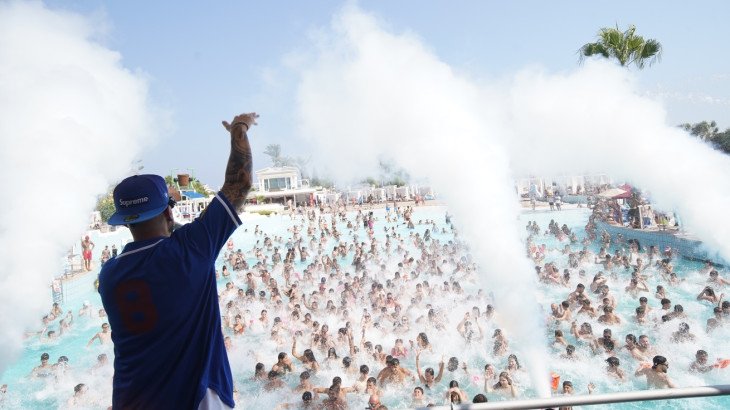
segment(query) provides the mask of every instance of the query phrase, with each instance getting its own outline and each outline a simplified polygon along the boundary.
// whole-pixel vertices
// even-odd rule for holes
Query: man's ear
[[[165,210],[164,212],[165,218],[169,221],[174,221],[172,210],[172,208],[168,206]]]

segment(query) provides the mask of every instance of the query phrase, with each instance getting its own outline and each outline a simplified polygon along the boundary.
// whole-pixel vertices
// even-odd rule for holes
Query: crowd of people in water
[[[348,209],[334,204],[327,208],[299,207],[281,221],[288,223],[285,237],[244,224],[243,233],[256,242],[250,249],[239,249],[232,238],[222,252],[218,273],[222,327],[234,375],[237,403],[250,402],[261,394],[276,408],[324,408],[328,409],[410,407],[534,397],[526,363],[519,362],[519,341],[510,339],[508,324],[499,322],[499,312],[466,243],[462,242],[448,213],[437,220],[419,217],[421,207],[389,203],[382,213],[360,206]],[[589,221],[582,239],[566,225],[552,220],[545,230],[532,220],[526,226],[526,255],[535,262],[537,286],[563,296],[544,309],[552,360],[565,363],[592,360],[604,362],[603,374],[620,382],[641,377],[649,388],[676,387],[668,372],[671,352],[658,349],[657,345],[693,343],[697,332],[710,332],[728,323],[730,301],[724,301],[723,288],[730,284],[709,261],[697,275],[707,278],[697,298],[712,312],[703,330],[692,329],[681,305],[672,303],[673,290],[687,278],[679,278],[673,267],[677,255],[599,232]],[[43,320],[44,330],[28,335],[44,339],[60,337],[75,317],[56,304]],[[60,377],[67,367],[68,358],[61,356],[55,364],[49,364],[49,354],[43,353],[40,365],[30,371],[30,377]],[[688,371],[705,373],[728,367],[729,360],[710,361],[709,348],[698,351]],[[104,311],[93,311],[102,326],[87,343],[111,344],[109,324],[103,323]],[[79,382],[69,394],[68,407],[82,406],[89,387]],[[93,371],[112,377],[110,358],[101,353]],[[617,314],[618,303],[636,302],[635,316],[627,317]],[[563,380],[562,386],[552,385],[555,394],[574,394],[572,381]],[[574,393],[592,393],[596,386],[584,380]],[[556,250],[539,243],[550,237],[565,246]],[[618,334],[630,322],[643,333]],[[665,335],[658,327],[676,327],[667,340],[657,340]],[[602,246],[596,254],[588,250],[595,241]],[[250,368],[240,369],[243,362],[251,364]],[[604,329],[594,335],[595,325]],[[2,386],[0,400],[8,386]],[[614,338],[624,336],[624,344]]]

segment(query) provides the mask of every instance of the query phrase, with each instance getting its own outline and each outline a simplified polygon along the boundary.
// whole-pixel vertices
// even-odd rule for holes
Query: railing
[[[464,404],[458,405],[434,407],[438,409],[466,409],[475,410],[498,409],[528,409],[555,408],[567,406],[590,405],[629,402],[678,399],[730,395],[730,385],[716,385],[712,386],[637,391],[586,395],[566,395],[543,399],[537,399],[506,401],[487,403]]]

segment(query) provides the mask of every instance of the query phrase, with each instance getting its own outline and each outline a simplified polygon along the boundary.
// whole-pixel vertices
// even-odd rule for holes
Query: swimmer
[[[277,363],[272,366],[270,370],[275,371],[280,374],[279,375],[283,376],[290,372],[294,371],[292,360],[288,356],[285,352],[280,352],[278,355],[278,359]]]
[[[43,353],[40,358],[41,364],[38,366],[34,367],[30,373],[30,377],[46,377],[52,374],[52,366],[48,363],[49,357],[49,353]]]
[[[270,391],[280,389],[288,387],[283,381],[279,380],[279,372],[274,370],[270,370],[268,374],[268,382],[262,387],[266,391]]]
[[[604,314],[597,319],[599,323],[610,324],[621,324],[621,318],[613,313],[613,307],[609,306],[605,306],[603,309]]]
[[[581,326],[579,331],[577,327],[577,322],[574,321],[571,326],[570,332],[575,336],[577,340],[587,340],[591,342],[593,341],[594,337],[592,333],[592,327],[588,322],[584,322]]]
[[[422,388],[418,386],[416,388],[415,386],[412,396],[412,400],[409,407],[414,408],[420,407],[424,407],[428,404],[424,401],[424,393],[423,388]]]
[[[88,388],[89,387],[82,383],[78,384],[74,387],[74,395],[67,400],[66,406],[69,408],[75,408],[80,406],[84,407],[87,405],[91,404],[89,399],[87,396]]]
[[[312,349],[306,349],[301,356],[296,353],[296,347],[297,339],[295,335],[293,339],[292,350],[292,356],[300,360],[305,368],[313,372],[317,372],[319,369],[319,365],[315,358]]]
[[[667,359],[663,356],[658,355],[653,357],[653,365],[650,367],[645,367],[643,366],[636,370],[635,375],[637,377],[642,376],[646,376],[647,384],[647,388],[675,388],[675,385],[667,373],[669,366]]]
[[[512,378],[508,372],[501,372],[498,379],[498,382],[492,385],[485,379],[484,389],[487,394],[494,392],[505,394],[505,393],[509,393],[512,398],[517,398],[517,393],[516,388],[512,379]]]
[[[631,353],[634,358],[638,360],[647,360],[656,354],[656,349],[652,347],[648,336],[644,335],[640,335],[638,342],[633,350],[631,350]]]
[[[606,374],[613,377],[622,382],[627,380],[626,374],[620,367],[620,363],[619,359],[614,356],[612,356],[605,360],[608,365],[606,369]]]
[[[495,329],[493,336],[494,341],[493,348],[493,355],[503,355],[507,353],[509,345],[501,329]]]
[[[697,300],[702,301],[702,300],[707,301],[714,305],[721,304],[723,298],[724,296],[724,292],[718,297],[715,293],[713,288],[707,285],[700,293],[697,297]]]
[[[678,343],[693,342],[696,340],[696,336],[689,332],[689,325],[685,322],[681,322],[677,331],[672,333],[671,341],[674,343]]]
[[[582,300],[581,308],[580,309],[577,313],[577,315],[582,314],[586,314],[590,317],[592,318],[596,318],[597,314],[595,310],[591,305],[591,301],[587,298]]]
[[[709,278],[707,282],[712,283],[719,287],[723,287],[726,285],[730,285],[730,281],[719,276],[719,272],[717,270],[713,269],[709,272]]]
[[[434,378],[434,369],[430,367],[426,368],[424,373],[421,372],[420,359],[420,352],[418,352],[416,356],[416,366],[417,374],[421,383],[422,383],[429,389],[440,382],[441,378],[442,378],[445,364],[444,358],[442,355],[442,359],[439,365],[439,371],[438,375]]]
[[[449,384],[449,388],[446,392],[447,403],[455,404],[468,403],[469,398],[467,393],[463,390],[459,388],[459,384],[456,380],[452,380]]]
[[[566,346],[570,343],[564,340],[563,331],[557,328],[554,332],[555,339],[552,344],[553,345],[559,345]]]
[[[575,347],[576,346],[568,344],[565,349],[566,353],[560,355],[561,359],[574,360],[580,360],[580,356],[579,355],[575,353]]]
[[[264,364],[259,362],[255,366],[255,373],[253,377],[252,376],[252,380],[262,382],[262,381],[266,381],[268,377],[268,374],[265,368]]]
[[[366,365],[361,365],[359,369],[359,378],[353,383],[353,387],[355,391],[359,393],[363,393],[366,391],[367,383],[369,372],[369,367]]]
[[[696,360],[690,364],[689,371],[692,372],[706,373],[714,369],[715,367],[707,363],[708,355],[705,350],[697,350],[695,357]]]
[[[509,373],[511,376],[515,376],[519,372],[524,372],[526,371],[520,364],[516,355],[511,353],[508,357],[508,363],[506,367],[505,366],[505,371]]]
[[[110,327],[108,323],[105,323],[101,326],[103,330],[95,334],[88,343],[86,347],[88,348],[97,338],[99,340],[100,344],[104,345],[111,342],[111,332]]]

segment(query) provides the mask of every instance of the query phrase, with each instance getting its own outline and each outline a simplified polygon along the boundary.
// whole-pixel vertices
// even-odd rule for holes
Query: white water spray
[[[22,335],[26,329],[39,330],[41,316],[49,309],[50,281],[63,268],[61,261],[71,244],[78,241],[100,194],[105,193],[109,186],[129,173],[131,163],[146,141],[154,140],[150,109],[146,101],[147,88],[144,80],[121,66],[121,55],[90,40],[98,34],[90,21],[71,13],[50,11],[39,2],[29,3],[0,3],[0,158],[3,188],[0,198],[4,210],[0,216],[0,261],[4,262],[0,275],[0,350],[5,352],[0,359],[0,375],[22,349]]]
[[[484,120],[482,97],[478,88],[454,73],[452,69],[427,51],[413,35],[395,35],[384,31],[373,18],[355,9],[347,9],[335,19],[332,37],[320,37],[316,57],[303,72],[299,101],[302,134],[316,142],[324,160],[343,178],[365,175],[374,166],[369,161],[382,155],[391,157],[414,176],[427,176],[440,193],[445,196],[461,223],[460,228],[485,276],[481,286],[495,294],[500,323],[510,339],[516,341],[533,376],[533,384],[541,396],[549,396],[547,369],[545,361],[545,338],[536,304],[526,304],[524,300],[532,300],[533,270],[525,257],[515,221],[519,211],[514,195],[512,176],[504,147],[498,143],[499,134]]]

